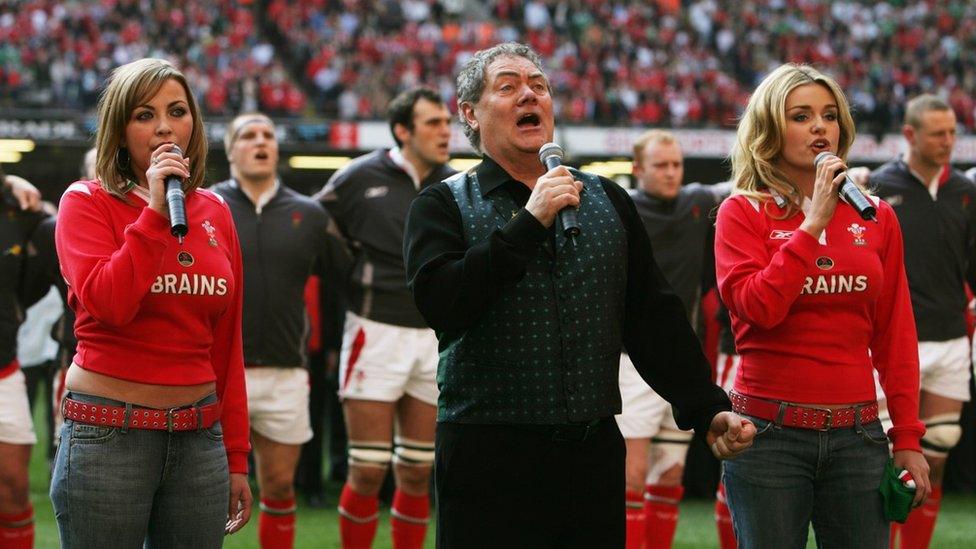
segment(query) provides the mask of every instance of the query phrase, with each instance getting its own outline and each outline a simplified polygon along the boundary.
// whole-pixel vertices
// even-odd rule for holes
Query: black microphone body
[[[166,198],[169,213],[171,228],[171,234],[182,240],[188,231],[185,208],[185,197],[182,187],[182,181],[178,176],[170,175],[165,178]],[[184,152],[175,144],[170,151],[178,154],[182,157]]]
[[[845,181],[838,187],[838,193],[842,199],[854,208],[862,219],[877,222],[876,213],[876,208],[871,200],[866,196],[845,171]],[[815,159],[814,164],[816,167],[825,159],[831,156],[836,156],[833,152],[825,151],[818,154]]]
[[[559,211],[559,218],[563,228],[563,233],[566,238],[574,238],[582,233],[578,220],[576,207],[568,206]],[[561,165],[561,161],[564,153],[561,147],[555,143],[550,142],[544,145],[540,148],[539,155],[540,160],[549,171]]]

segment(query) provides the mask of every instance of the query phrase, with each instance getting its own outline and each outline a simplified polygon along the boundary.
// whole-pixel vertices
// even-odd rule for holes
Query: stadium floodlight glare
[[[293,156],[289,158],[288,164],[291,168],[296,169],[327,170],[338,170],[345,166],[351,161],[351,157],[339,156]]]
[[[20,152],[11,150],[0,150],[0,164],[14,164],[20,162],[22,158],[22,154]]]
[[[633,168],[632,161],[616,160],[595,162],[581,166],[580,170],[603,176],[612,179],[619,175],[631,175]]]
[[[483,160],[480,158],[457,158],[450,160],[448,164],[454,169],[460,172],[465,171],[479,164]]]
[[[15,151],[13,152],[24,153],[32,152],[35,147],[34,141],[29,139],[0,139],[0,152]]]

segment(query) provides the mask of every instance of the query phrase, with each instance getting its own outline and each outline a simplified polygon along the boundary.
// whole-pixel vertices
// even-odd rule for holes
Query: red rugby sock
[[[274,500],[262,497],[260,504],[261,511],[259,516],[258,531],[259,542],[262,549],[290,549],[294,548],[296,514],[296,502],[294,498],[283,500]]]
[[[924,549],[928,547],[932,537],[941,504],[942,494],[942,486],[933,486],[930,496],[922,506],[911,511],[906,521],[901,527],[900,539],[901,537],[900,549]]]
[[[34,524],[34,516],[33,507],[29,504],[26,510],[19,513],[7,514],[0,514],[0,547],[7,549],[31,549],[33,546],[35,529]]]
[[[682,498],[684,490],[682,486],[670,486],[646,485],[645,511],[647,524],[646,529],[646,549],[667,549],[671,547],[679,515],[679,509],[678,504]]]
[[[339,502],[340,537],[343,549],[366,549],[370,548],[376,533],[378,515],[378,497],[362,495],[355,492],[346,484],[343,488]]]
[[[715,512],[715,518],[719,541],[721,549],[737,549],[737,542],[734,531],[730,512],[726,500],[724,484],[719,483],[718,489],[716,493]]]
[[[642,549],[646,535],[646,525],[643,494],[628,490],[626,493],[626,509],[625,513],[626,527],[626,549]]]
[[[889,549],[897,549],[899,543],[901,531],[901,524],[896,522],[891,521],[890,524],[890,530]]]
[[[428,495],[416,496],[407,494],[398,489],[394,493],[390,517],[392,542],[394,549],[419,549],[423,547],[429,516],[429,499]]]

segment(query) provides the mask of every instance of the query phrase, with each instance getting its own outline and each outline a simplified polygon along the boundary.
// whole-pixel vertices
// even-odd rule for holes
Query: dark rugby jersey
[[[313,272],[321,276],[324,284],[339,284],[344,262],[342,246],[329,231],[329,216],[317,202],[280,184],[274,194],[259,210],[235,180],[228,180],[214,186],[212,190],[224,198],[231,210],[242,249],[244,281],[243,330],[244,361],[247,366],[299,367],[308,365],[305,350],[308,327],[303,296],[307,279]],[[328,347],[337,349],[340,339],[334,323],[325,323],[333,328],[324,336]]]
[[[25,292],[28,277],[26,273],[29,238],[44,215],[37,213],[21,211],[15,200],[5,191],[0,203],[0,377],[13,373],[16,369],[14,361],[17,355],[16,345],[18,329],[23,320],[25,307],[44,294],[27,299]]]
[[[74,328],[75,314],[67,304],[67,287],[61,274],[55,244],[56,217],[48,217],[41,222],[33,233],[30,240],[34,254],[29,258],[27,280],[34,295],[44,295],[52,284],[56,287],[65,306],[62,316],[52,329],[52,337],[59,345],[59,362],[66,365],[74,355],[76,343],[74,335]]]
[[[697,324],[698,311],[703,283],[705,263],[706,259],[711,259],[710,240],[709,236],[715,213],[714,209],[719,205],[727,187],[705,186],[695,182],[681,187],[675,200],[668,201],[655,197],[641,189],[634,189],[629,192],[650,240],[656,262],[675,292],[683,302],[687,315],[693,326]]]
[[[417,187],[408,173],[391,158],[389,149],[382,149],[358,158],[331,178],[323,190],[315,195],[334,218],[353,253],[353,263],[349,286],[348,304],[350,309],[360,316],[376,321],[399,326],[419,328],[428,326],[414,304],[413,298],[406,285],[403,255],[404,226],[410,205],[420,191],[454,174],[455,170],[445,165],[435,169]]]
[[[905,252],[905,263],[919,341],[942,341],[967,336],[965,310],[967,301],[963,285],[968,282],[972,289],[976,289],[974,271],[976,260],[976,187],[960,172],[947,167],[942,173],[938,190],[934,199],[927,186],[912,173],[905,162],[899,159],[883,165],[871,174],[870,185],[878,195],[892,206],[902,227]]]

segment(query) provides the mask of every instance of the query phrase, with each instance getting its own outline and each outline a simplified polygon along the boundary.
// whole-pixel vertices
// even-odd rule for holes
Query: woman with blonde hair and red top
[[[903,243],[898,222],[890,206],[871,198],[877,210],[877,223],[863,220],[851,205],[837,199],[855,129],[846,98],[835,81],[809,66],[787,64],[769,74],[752,95],[738,127],[736,143],[731,155],[734,191],[719,209],[715,247],[718,285],[722,300],[728,307],[741,363],[731,395],[734,410],[755,422],[758,432],[753,445],[735,460],[724,462],[723,477],[739,547],[805,548],[811,521],[820,547],[888,548],[888,529],[879,488],[892,441],[895,467],[908,469],[918,485],[914,502],[918,506],[929,494],[927,466],[919,448],[924,428],[918,418],[918,363],[913,316],[903,264]],[[888,399],[894,427],[885,435],[878,419],[872,370],[877,370]],[[815,166],[815,159],[822,152],[834,153]]]
[[[199,109],[183,75],[165,60],[143,59],[115,69],[99,101],[98,116],[96,180],[75,182],[63,194],[56,231],[57,252],[68,287],[68,302],[76,314],[77,351],[66,377],[67,394],[62,404],[64,418],[51,492],[63,547],[221,547],[224,535],[238,530],[250,518],[251,496],[247,481],[248,427],[241,338],[242,282],[240,248],[229,209],[217,195],[199,188],[205,173],[207,144]],[[183,240],[172,237],[164,187],[167,176],[182,179],[188,232]]]

